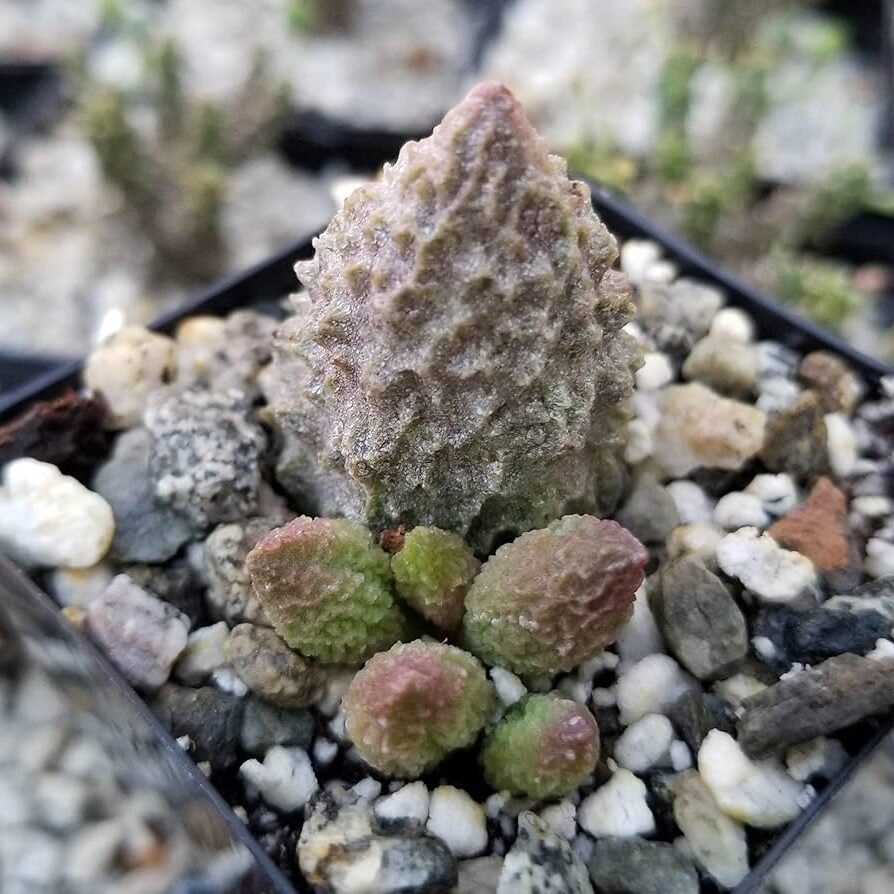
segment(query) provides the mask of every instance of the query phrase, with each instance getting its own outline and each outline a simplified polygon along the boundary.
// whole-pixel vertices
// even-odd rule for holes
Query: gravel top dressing
[[[407,145],[379,179],[352,193],[296,270],[302,289],[266,309],[186,318],[172,337],[129,326],[110,337],[86,360],[83,391],[45,402],[0,430],[0,547],[38,579],[148,703],[297,889],[350,894],[385,892],[684,894],[732,889],[849,758],[847,728],[894,705],[894,523],[891,487],[894,379],[867,382],[830,352],[795,353],[707,284],[681,276],[656,243],[632,238],[620,245],[594,213],[586,184],[569,180],[506,87],[478,85],[425,140]],[[46,761],[3,826],[70,854],[37,809],[64,766]],[[111,869],[122,873],[113,891],[168,892],[171,880],[112,859],[78,863],[80,891],[98,891]],[[0,849],[0,889],[53,891],[60,861],[6,861]],[[66,795],[67,828],[85,837],[109,819]],[[174,845],[156,835],[159,864]],[[16,736],[15,710],[9,709],[4,736]]]

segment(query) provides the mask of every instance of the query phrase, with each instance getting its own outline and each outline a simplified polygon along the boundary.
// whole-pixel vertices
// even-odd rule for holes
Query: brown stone
[[[847,365],[837,355],[824,351],[814,351],[804,357],[799,368],[799,377],[805,385],[816,393],[824,410],[828,412],[851,412],[859,400],[861,389],[859,381]]]
[[[788,473],[799,480],[828,471],[829,463],[827,447],[827,435],[822,404],[817,394],[809,390],[804,392],[793,405],[769,418],[766,427],[764,441],[760,454],[761,459],[770,471]]]
[[[738,725],[738,742],[750,757],[760,757],[798,743],[835,732],[868,716],[885,710],[894,705],[894,659],[875,660],[847,653],[831,658],[814,667],[800,672],[744,700],[742,704],[744,714]]]
[[[822,477],[816,482],[806,500],[769,528],[769,534],[781,544],[808,557],[819,570],[826,573],[847,567],[852,556],[852,549],[847,518],[847,500],[843,492],[826,477]]]
[[[261,699],[279,707],[288,708],[305,707],[312,704],[319,698],[325,676],[320,667],[290,649],[282,639],[271,629],[244,623],[233,628],[224,648],[225,656],[228,663],[251,691]]]
[[[104,402],[99,395],[79,395],[70,389],[59,397],[34,403],[26,412],[0,428],[0,466],[19,458],[29,457],[53,464],[66,474],[86,481],[109,450],[109,438],[104,426],[107,410]]]

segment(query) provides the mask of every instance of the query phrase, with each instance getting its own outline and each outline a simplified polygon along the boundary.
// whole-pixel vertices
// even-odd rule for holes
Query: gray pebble
[[[189,736],[193,743],[193,757],[198,761],[208,760],[216,767],[227,767],[235,763],[242,725],[244,706],[242,699],[219,691],[211,687],[190,688],[168,683],[159,691],[151,707],[173,737]]]
[[[883,614],[871,608],[860,610],[845,610],[825,606],[800,612],[781,606],[767,606],[760,610],[754,621],[753,634],[770,640],[774,648],[771,654],[762,657],[764,661],[778,673],[784,672],[794,663],[816,664],[830,657],[845,653],[864,655],[873,649],[877,640],[889,635],[892,621]]]
[[[314,723],[310,713],[302,709],[287,709],[275,707],[251,696],[245,702],[240,734],[240,743],[244,750],[251,754],[262,755],[271,747],[278,745],[285,746],[299,746],[305,749],[309,748],[313,737]]]
[[[719,729],[730,734],[734,734],[735,724],[735,716],[732,706],[720,696],[697,690],[690,690],[682,695],[670,709],[669,716],[679,734],[693,752],[697,752],[704,738],[711,729]]]
[[[647,474],[640,477],[624,504],[616,516],[617,521],[629,530],[644,543],[651,544],[663,543],[680,522],[675,502],[666,488],[661,485],[655,477]]]
[[[96,473],[91,487],[111,505],[115,520],[115,532],[110,555],[122,562],[162,562],[170,558],[187,542],[195,536],[196,528],[187,517],[169,506],[154,500],[156,482],[148,469],[152,438],[147,430],[140,428],[121,433],[116,442],[113,455]]]
[[[682,557],[667,564],[662,570],[660,596],[657,600],[657,618],[664,638],[674,655],[686,669],[701,680],[711,680],[723,675],[746,656],[748,648],[748,629],[743,613],[721,580],[697,560],[690,557]]]
[[[589,867],[590,878],[602,894],[699,894],[698,874],[692,862],[672,845],[647,841],[637,838],[623,839],[618,838],[597,840]]]

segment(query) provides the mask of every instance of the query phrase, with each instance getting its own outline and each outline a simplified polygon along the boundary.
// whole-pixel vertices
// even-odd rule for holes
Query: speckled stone
[[[249,421],[250,407],[242,392],[215,393],[206,391],[158,392],[150,396],[144,422],[152,437],[150,469],[155,481],[155,499],[186,515],[199,529],[217,523],[241,520],[257,510],[260,484],[260,455],[267,441],[260,427]]]
[[[522,812],[518,820],[518,835],[514,844],[506,856],[495,894],[552,894],[560,891],[564,894],[592,894],[593,890],[585,865],[572,850],[568,842],[554,832],[534,813]]]
[[[350,792],[327,790],[320,793],[312,802],[298,842],[297,855],[301,870],[309,883],[334,894],[363,891],[375,891],[379,894],[405,894],[410,891],[426,894],[447,894],[457,882],[457,862],[443,841],[433,837],[405,835],[378,835],[372,832],[372,807]]]

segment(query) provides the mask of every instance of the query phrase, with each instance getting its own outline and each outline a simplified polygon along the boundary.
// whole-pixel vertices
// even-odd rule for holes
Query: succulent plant
[[[559,798],[574,790],[595,768],[599,757],[600,745],[599,730],[595,719],[586,707],[574,701],[540,694],[533,694],[512,705],[504,716],[486,736],[480,755],[486,781],[496,790],[507,790],[516,795],[542,799]]]
[[[485,563],[468,592],[463,627],[464,646],[488,664],[498,664],[520,674],[532,675],[571,670],[613,641],[632,613],[635,593],[642,582],[648,555],[641,543],[618,523],[583,515],[569,515],[540,530],[525,533],[516,540],[499,548]]]
[[[398,641],[405,629],[403,616],[392,595],[388,555],[374,542],[369,531],[359,524],[343,519],[311,518],[302,515],[282,527],[276,528],[260,540],[247,556],[246,565],[253,588],[268,618],[288,645],[309,657],[316,657],[328,662],[358,662]]]
[[[587,185],[567,179],[565,161],[550,154],[511,93],[498,83],[483,83],[449,113],[428,139],[408,143],[378,181],[354,192],[317,241],[315,257],[295,267],[307,291],[279,332],[266,392],[289,455],[289,487],[325,515],[345,515],[379,529],[397,525],[435,525],[464,535],[476,551],[488,552],[495,536],[541,526],[568,511],[606,511],[619,496],[620,468],[617,454],[639,349],[622,328],[634,313],[625,277],[610,269],[618,254],[615,241],[594,213]]]
[[[464,596],[480,566],[466,542],[457,535],[437,528],[418,526],[404,536],[402,546],[390,562],[398,595],[423,617],[447,633],[455,633],[461,625],[464,609]]]
[[[481,664],[471,655],[453,646],[431,641],[416,640],[410,643],[394,645],[389,651],[374,655],[354,677],[342,701],[348,735],[365,761],[378,771],[392,776],[414,778],[436,766],[449,752],[471,745],[490,716],[494,703],[494,692]]]

